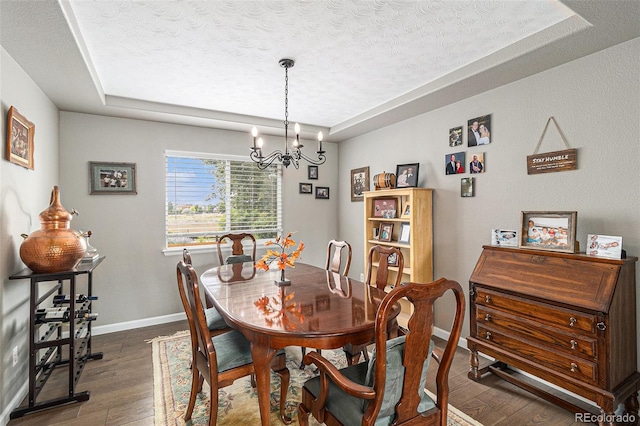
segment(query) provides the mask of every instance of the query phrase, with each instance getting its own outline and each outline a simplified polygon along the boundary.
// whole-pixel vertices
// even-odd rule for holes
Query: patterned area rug
[[[188,367],[191,359],[191,350],[188,332],[184,331],[171,336],[163,336],[152,339],[154,378],[154,397],[155,425],[185,425],[183,418],[188,403],[191,380],[191,371]],[[251,387],[249,377],[235,381],[232,385],[219,390],[218,425],[253,426],[260,424],[256,391]],[[293,424],[297,424],[297,406],[301,398],[301,385],[309,378],[314,377],[313,366],[298,370],[301,358],[301,352],[299,347],[286,348],[287,356],[287,363],[291,376],[287,399],[287,414],[294,419]],[[190,424],[195,426],[208,424],[208,412],[210,392],[208,385],[204,383],[202,392],[198,396]],[[282,425],[279,416],[279,392],[280,378],[272,372],[271,385],[271,425]],[[482,426],[481,424],[449,405],[448,426]],[[321,353],[336,365],[346,366],[345,357],[341,350],[325,350]],[[320,425],[310,415],[310,425]]]

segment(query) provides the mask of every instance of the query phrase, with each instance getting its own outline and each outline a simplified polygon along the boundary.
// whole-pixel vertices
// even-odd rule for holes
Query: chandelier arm
[[[296,150],[296,157],[298,157],[298,159],[303,159],[311,164],[316,165],[320,165],[325,163],[326,161],[325,151],[318,151],[317,154],[317,159],[312,158],[306,155],[300,150]]]

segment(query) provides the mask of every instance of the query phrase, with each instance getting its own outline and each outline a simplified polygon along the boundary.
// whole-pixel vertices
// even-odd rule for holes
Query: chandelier
[[[322,148],[322,142],[323,136],[322,132],[318,132],[318,142],[317,159],[309,157],[302,152],[303,145],[300,142],[300,126],[296,123],[294,128],[295,132],[295,138],[289,147],[288,134],[288,129],[289,125],[288,116],[288,69],[293,67],[295,63],[293,59],[281,59],[279,63],[281,67],[285,68],[285,113],[284,128],[285,132],[284,151],[276,150],[265,157],[262,152],[263,142],[262,138],[258,138],[258,132],[256,127],[252,128],[253,144],[251,148],[250,158],[257,163],[258,169],[264,169],[268,167],[276,160],[282,163],[286,169],[291,163],[297,170],[299,167],[299,161],[302,159],[314,165],[321,165],[326,161],[325,152]]]

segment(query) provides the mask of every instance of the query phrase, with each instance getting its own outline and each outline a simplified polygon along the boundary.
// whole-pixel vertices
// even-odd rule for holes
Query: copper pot
[[[33,232],[28,236],[22,233],[23,240],[20,249],[20,256],[23,262],[35,273],[48,273],[66,271],[74,268],[86,253],[87,247],[86,241],[82,234],[70,228],[70,222],[75,211],[69,212],[60,204],[60,196],[58,187],[54,186],[51,195],[50,206],[40,213],[41,229]]]

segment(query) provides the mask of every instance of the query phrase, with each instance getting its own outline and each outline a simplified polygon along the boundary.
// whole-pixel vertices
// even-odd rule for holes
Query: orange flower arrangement
[[[293,268],[296,261],[305,247],[303,242],[300,242],[295,250],[288,254],[286,250],[296,245],[296,242],[291,237],[293,233],[289,232],[284,237],[280,236],[276,237],[275,241],[269,241],[265,243],[266,246],[275,245],[279,246],[280,250],[267,249],[266,254],[255,264],[256,268],[268,271],[270,265],[273,261],[277,261],[278,269],[284,273],[285,268],[288,266]]]

